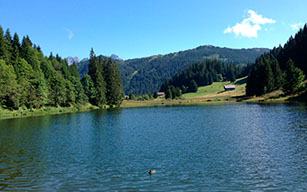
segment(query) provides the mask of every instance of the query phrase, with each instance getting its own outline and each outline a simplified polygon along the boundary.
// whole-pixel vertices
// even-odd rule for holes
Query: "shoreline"
[[[11,119],[29,117],[39,116],[50,115],[63,114],[68,113],[72,113],[87,112],[99,109],[99,107],[88,104],[86,105],[75,106],[67,107],[43,107],[39,109],[25,109],[13,110],[13,111],[5,109],[0,109],[0,120]]]
[[[290,100],[292,97],[265,98],[267,97],[264,96],[260,97],[243,98],[223,97],[219,97],[197,98],[192,98],[186,99],[186,98],[170,100],[161,99],[147,100],[143,101],[129,100],[124,100],[120,107],[123,109],[127,108],[150,107],[161,107],[184,106],[199,106],[222,105],[247,104],[294,104],[307,103],[297,100]],[[36,116],[52,115],[70,113],[76,113],[87,112],[100,109],[99,107],[88,104],[86,105],[66,107],[58,107],[60,108],[52,107],[45,107],[38,109],[29,109],[23,110],[21,109],[13,111],[8,110],[0,109],[0,120],[29,117]]]

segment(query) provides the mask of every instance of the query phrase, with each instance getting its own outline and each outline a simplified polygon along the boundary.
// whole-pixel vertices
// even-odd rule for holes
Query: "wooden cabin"
[[[225,92],[226,91],[230,91],[235,90],[235,85],[231,84],[227,85],[224,85]]]

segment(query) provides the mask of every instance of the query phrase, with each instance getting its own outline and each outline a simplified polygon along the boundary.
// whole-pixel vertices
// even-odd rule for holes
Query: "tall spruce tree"
[[[120,105],[122,102],[124,96],[123,92],[121,79],[120,77],[120,73],[116,64],[113,59],[110,58],[108,62],[105,70],[105,74],[107,91],[107,102],[109,106],[120,106]]]
[[[3,30],[1,26],[0,27],[0,59],[2,59],[7,63],[9,62],[9,58],[8,54],[7,45],[6,39],[5,39]]]
[[[78,68],[75,62],[73,62],[73,64],[69,66],[69,68],[71,75],[77,78],[81,78],[79,77],[79,73]]]
[[[302,70],[296,67],[295,66],[294,62],[290,59],[289,59],[286,65],[285,78],[285,80],[282,88],[283,88],[284,93],[288,95],[288,94],[292,94],[295,93],[301,89],[302,83],[305,78],[305,77]]]
[[[17,61],[19,57],[20,53],[21,46],[20,45],[20,41],[17,33],[14,33],[14,35],[12,43],[12,58],[13,62]]]
[[[99,107],[103,107],[107,104],[106,95],[106,84],[103,76],[103,72],[102,65],[101,67],[98,63],[98,60],[92,48],[90,54],[89,66],[89,70],[88,74],[90,75],[92,80],[93,80],[95,88],[96,88],[96,96],[93,104],[99,106]]]
[[[279,64],[276,58],[271,54],[265,54],[256,59],[256,63],[252,68],[252,69],[247,80],[246,93],[249,97],[254,95],[258,96],[277,90],[281,88],[282,77],[282,73],[280,69]]]
[[[94,83],[89,75],[85,74],[87,75],[84,75],[81,81],[85,94],[88,98],[88,101],[92,104],[96,103],[95,102],[96,94],[96,90],[94,84]]]

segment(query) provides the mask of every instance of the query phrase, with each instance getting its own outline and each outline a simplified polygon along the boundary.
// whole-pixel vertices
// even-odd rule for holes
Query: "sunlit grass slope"
[[[210,85],[201,87],[199,87],[197,92],[195,93],[189,93],[183,94],[183,96],[182,97],[187,99],[190,98],[194,98],[206,96],[208,97],[211,96],[217,97],[215,96],[231,96],[231,95],[235,96],[244,95],[245,93],[246,81],[247,77],[243,77],[243,78],[238,79],[233,83],[236,85],[236,89],[233,91],[229,91],[225,92],[224,89],[224,85],[231,84],[231,82],[230,81],[220,82],[215,82]]]

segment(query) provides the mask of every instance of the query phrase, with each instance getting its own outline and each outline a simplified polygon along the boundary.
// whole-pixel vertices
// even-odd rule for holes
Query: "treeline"
[[[303,83],[305,76],[307,72],[307,29],[306,24],[303,29],[302,29],[296,34],[294,38],[291,36],[286,44],[273,49],[270,53],[261,55],[256,61],[255,65],[252,67],[251,71],[247,80],[246,93],[249,97],[254,95],[258,96],[277,90],[282,89],[286,95],[292,94],[299,93],[306,91],[305,85]]]
[[[88,97],[91,104],[101,107],[104,107],[105,105],[114,106],[119,106],[121,103],[124,97],[121,80],[119,71],[116,63],[110,57],[107,62],[101,55],[97,58],[93,50],[91,48],[89,63],[89,69],[88,74],[83,77],[81,81],[85,92]]]
[[[113,86],[121,90],[121,83],[120,78],[118,81],[119,71],[113,61],[104,62],[105,74],[112,74],[105,77],[105,86],[104,90],[106,99],[98,103],[95,101],[101,96],[97,94],[97,89],[96,85],[92,79],[92,74],[81,82],[76,64],[68,66],[67,61],[57,55],[55,56],[51,53],[49,57],[44,56],[41,50],[40,46],[34,45],[28,36],[23,37],[21,43],[17,33],[12,37],[8,28],[5,33],[0,25],[0,107],[3,108],[16,110],[20,108],[35,109],[45,106],[64,107],[73,106],[83,104],[90,102],[95,105],[101,106],[106,105],[118,105],[121,101],[123,97],[113,96]],[[117,99],[115,103],[115,98]]]
[[[229,81],[233,82],[237,78],[245,76],[249,73],[249,71],[251,64],[245,66],[241,65],[225,64],[217,60],[207,60],[200,63],[193,64],[181,72],[177,74],[170,79],[168,79],[161,85],[160,91],[166,93],[166,97],[171,96],[168,98],[175,98],[181,95],[179,93],[197,92],[198,87],[212,84],[214,82],[225,81]]]
[[[201,62],[206,59],[214,60],[218,60],[226,64],[246,65],[250,62],[254,62],[256,58],[265,52],[269,52],[269,49],[253,48],[255,49],[233,49],[210,46],[201,46],[197,48],[164,55],[159,55],[141,58],[125,60],[123,61],[116,60],[121,73],[121,77],[123,81],[123,88],[126,94],[130,93],[139,94],[146,94],[151,93],[154,91],[158,91],[165,80],[172,77],[177,73],[181,72],[193,63]],[[88,61],[84,61],[77,64],[81,75],[88,73]]]

